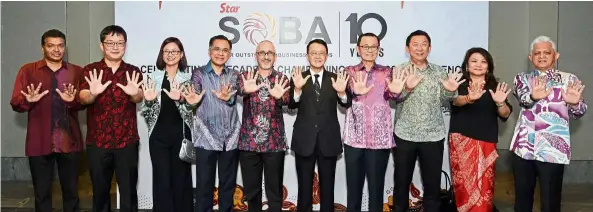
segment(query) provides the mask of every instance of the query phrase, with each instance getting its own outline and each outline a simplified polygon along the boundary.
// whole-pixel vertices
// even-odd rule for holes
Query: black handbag
[[[443,173],[445,177],[446,185],[445,190],[441,190],[440,195],[440,202],[441,200],[440,208],[440,212],[457,212],[457,208],[456,207],[454,193],[453,188],[452,181],[448,174],[444,171],[442,171],[442,175]]]

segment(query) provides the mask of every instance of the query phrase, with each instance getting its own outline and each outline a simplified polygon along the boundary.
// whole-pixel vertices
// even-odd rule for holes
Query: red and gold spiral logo
[[[272,16],[268,15],[264,13],[253,13],[244,21],[243,26],[243,32],[246,38],[251,44],[256,45],[260,42],[264,40],[273,40],[276,35],[276,25],[275,21]]]

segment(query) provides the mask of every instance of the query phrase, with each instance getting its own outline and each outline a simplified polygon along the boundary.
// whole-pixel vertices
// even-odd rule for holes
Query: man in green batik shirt
[[[442,103],[447,103],[457,95],[457,88],[464,80],[460,81],[461,73],[449,74],[438,65],[428,62],[427,57],[431,49],[431,38],[425,31],[418,30],[411,33],[406,40],[406,50],[410,55],[410,61],[402,64],[396,68],[400,70],[404,69],[408,72],[404,90],[397,101],[396,118],[394,129],[396,147],[393,152],[395,169],[394,174],[394,208],[396,212],[408,211],[409,190],[415,166],[416,158],[419,160],[424,191],[424,207],[426,212],[438,212],[440,203],[439,194],[440,190],[444,143],[447,134],[441,108]]]

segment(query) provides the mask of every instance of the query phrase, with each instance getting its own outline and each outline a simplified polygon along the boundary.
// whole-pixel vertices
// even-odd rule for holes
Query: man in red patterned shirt
[[[111,210],[111,205],[109,192],[114,171],[116,172],[116,178],[120,195],[120,211],[125,212],[138,210],[137,196],[138,156],[139,136],[137,126],[136,103],[142,102],[143,94],[141,87],[142,75],[138,67],[127,63],[122,60],[126,48],[127,34],[122,27],[115,25],[109,25],[102,30],[100,36],[100,48],[104,54],[104,58],[97,62],[92,63],[84,67],[84,74],[85,80],[81,82],[80,101],[87,106],[87,135],[86,139],[91,179],[93,186],[93,212],[106,212]]]
[[[78,121],[78,110],[82,109],[76,98],[78,82],[81,78],[82,68],[76,65],[63,61],[65,50],[65,34],[55,28],[44,33],[41,38],[41,45],[44,56],[42,60],[23,65],[17,75],[10,104],[15,112],[28,113],[27,131],[25,153],[28,157],[33,184],[35,200],[35,211],[52,212],[52,186],[54,174],[54,166],[57,161],[59,179],[62,190],[63,202],[63,211],[68,212],[79,211],[79,199],[77,190],[78,176],[78,170],[83,144]]]
[[[243,97],[243,115],[238,146],[240,152],[239,156],[244,189],[250,212],[262,211],[262,173],[265,179],[265,186],[269,212],[278,212],[282,211],[282,194],[285,152],[288,148],[286,141],[282,108],[289,103],[288,80],[282,73],[275,70],[274,66],[276,55],[274,44],[268,40],[258,43],[256,50],[256,57],[258,66],[255,72],[250,71],[242,73],[242,79],[239,83],[240,93]]]

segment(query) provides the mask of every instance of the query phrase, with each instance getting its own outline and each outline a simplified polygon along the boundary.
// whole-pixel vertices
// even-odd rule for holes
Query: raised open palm
[[[551,93],[552,89],[551,88],[547,88],[547,78],[543,75],[539,77],[534,77],[530,79],[531,89],[532,87],[531,93],[531,97],[532,99],[537,101],[547,97]]]
[[[564,101],[568,104],[577,105],[580,100],[585,87],[585,85],[582,85],[581,81],[577,81],[573,82],[569,82],[569,83],[566,90],[562,89],[562,94]]]
[[[394,67],[392,70],[392,73],[391,80],[387,78],[386,79],[387,86],[389,90],[391,93],[400,94],[405,86],[405,83],[407,79],[406,72],[398,68]]]
[[[27,88],[27,93],[23,92],[25,91],[20,91],[25,97],[27,101],[31,103],[36,102],[37,102],[50,91],[46,90],[41,93],[39,93],[42,83],[39,83],[36,89],[33,84],[28,85]]]
[[[168,79],[170,83],[170,91],[166,89],[163,89],[164,92],[168,95],[170,99],[177,101],[180,100],[181,96],[181,87],[179,83],[173,80],[169,79]]]
[[[462,75],[461,72],[452,72],[454,73],[449,73],[447,79],[441,79],[441,82],[443,86],[445,89],[446,90],[450,92],[453,92],[457,90],[460,84],[466,81],[466,79],[462,79]]]
[[[181,95],[182,95],[186,102],[192,105],[198,104],[202,99],[205,93],[205,90],[202,90],[198,95],[193,84],[191,85],[186,85],[182,91]]]
[[[144,84],[142,86],[144,99],[147,101],[151,101],[155,100],[158,95],[158,94],[160,91],[157,92],[155,89],[155,81],[150,78],[148,78]]]
[[[468,94],[467,98],[472,102],[477,100],[481,98],[484,93],[487,91],[483,89],[483,87],[485,83],[483,81],[481,82],[477,81],[475,82],[470,82],[470,86],[467,88]]]
[[[509,89],[507,83],[503,82],[502,83],[498,83],[496,90],[497,91],[494,91],[490,89],[489,91],[495,103],[501,103],[505,102],[507,98],[511,91],[511,89]]]
[[[412,64],[408,66],[405,72],[406,72],[407,78],[405,82],[405,87],[410,90],[414,89],[422,80],[424,76],[419,73],[419,69],[413,64]]]
[[[64,90],[63,92],[56,88],[56,91],[63,101],[68,102],[72,102],[75,98],[76,93],[77,91],[72,84],[67,84],[69,85],[63,84],[64,88]]]
[[[360,72],[354,74],[356,75],[353,85],[354,83],[353,89],[355,94],[358,95],[364,95],[368,93],[374,86],[374,84],[372,84],[369,86],[367,86],[367,80],[369,74],[371,74],[364,71],[358,71]]]
[[[265,84],[271,96],[275,98],[276,99],[281,99],[284,94],[288,89],[289,91],[289,87],[287,87],[288,81],[288,80],[283,74],[281,78],[277,75],[276,74],[274,85],[272,88],[269,84]]]
[[[95,96],[100,94],[105,91],[106,88],[112,83],[110,80],[103,84],[101,81],[102,81],[103,70],[100,70],[99,74],[97,75],[96,69],[93,69],[93,71],[89,72],[89,76],[87,78],[85,75],[85,79],[89,85],[89,90],[90,94]]]
[[[224,101],[229,101],[232,96],[233,95],[237,92],[236,90],[234,91],[231,90],[231,88],[230,84],[226,83],[222,83],[220,90],[216,91],[217,90],[211,90],[217,97],[218,98]]]
[[[307,81],[311,76],[312,75],[309,75],[303,78],[302,73],[304,69],[304,68],[300,66],[297,66],[293,68],[292,73],[292,79],[296,90],[300,90],[305,85]]]
[[[243,93],[247,94],[252,93],[259,90],[261,88],[265,86],[263,83],[258,85],[257,82],[257,76],[260,74],[255,71],[248,71],[247,78],[242,74],[243,86]]]
[[[121,85],[123,84],[117,83],[116,85],[122,89],[125,93],[131,96],[136,96],[134,95],[138,94],[139,88],[142,83],[143,82],[139,82],[139,78],[140,74],[139,72],[134,72],[131,78],[130,77],[129,72],[126,72],[126,76],[127,82],[126,86]]]
[[[336,92],[340,93],[344,93],[346,89],[350,76],[341,68],[337,75],[337,79],[331,78],[332,84],[332,86]]]

